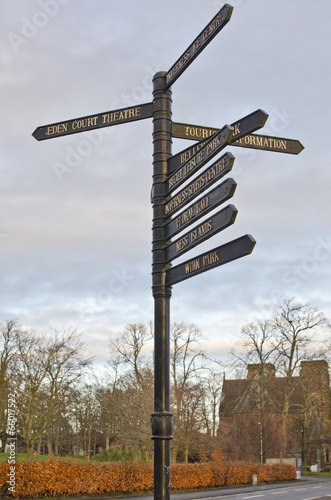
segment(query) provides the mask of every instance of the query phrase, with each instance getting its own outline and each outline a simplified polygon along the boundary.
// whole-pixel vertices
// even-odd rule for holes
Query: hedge
[[[105,493],[125,493],[149,491],[153,490],[153,466],[149,464],[141,464],[110,462],[102,464],[84,463],[72,461],[65,461],[53,459],[41,462],[20,462],[15,464],[14,469],[10,470],[8,463],[0,464],[0,483],[2,487],[1,494],[3,494],[10,485],[9,480],[13,478],[13,470],[15,475],[14,488],[9,494],[15,497],[30,497],[55,496],[85,494],[93,495]],[[257,474],[258,482],[269,482],[295,479],[295,467],[283,464],[267,465],[250,464],[239,462],[231,463],[212,461],[211,462],[190,464],[172,464],[171,469],[171,489],[176,490],[216,487],[251,483],[253,474]]]

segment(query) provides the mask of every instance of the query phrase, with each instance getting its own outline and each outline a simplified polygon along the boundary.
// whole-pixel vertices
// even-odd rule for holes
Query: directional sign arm
[[[169,262],[183,254],[214,235],[228,227],[234,223],[238,212],[234,205],[228,205],[228,206],[192,229],[172,243],[166,247],[166,262]]]
[[[300,141],[291,139],[269,136],[257,134],[250,134],[232,142],[231,145],[239,147],[277,152],[298,155],[304,148]]]
[[[167,223],[165,227],[166,238],[170,239],[207,214],[232,197],[236,189],[237,184],[231,177],[207,193],[196,201],[190,204],[185,206],[185,209]]]
[[[167,219],[172,216],[179,210],[183,209],[184,206],[206,190],[223,177],[231,170],[234,162],[234,157],[231,153],[227,152],[215,162],[214,162],[196,178],[184,188],[178,192],[165,204],[165,215]]]
[[[263,127],[269,115],[264,110],[259,109],[229,125],[232,129],[233,133],[228,143],[232,145],[233,138],[238,139],[247,135]],[[168,160],[168,173],[170,174],[181,167],[184,162],[194,154],[197,154],[198,150],[202,149],[205,145],[213,140],[213,137],[217,137],[220,132],[220,129],[213,129],[214,133],[193,146],[186,149],[175,155]]]
[[[143,119],[150,118],[153,116],[153,103],[146,103],[139,105],[105,112],[99,114],[91,115],[38,127],[36,129],[32,134],[35,139],[39,141],[67,135],[74,134],[86,131],[120,124]]]
[[[286,138],[255,134],[248,134],[240,138],[236,135],[235,130],[231,142],[231,146],[242,147],[246,148],[263,150],[298,155],[304,148],[300,141]],[[209,127],[190,124],[178,123],[172,122],[172,137],[198,141],[205,140],[218,131],[218,129]]]
[[[203,166],[209,162],[212,158],[224,149],[226,145],[230,143],[233,133],[233,128],[227,125],[226,125],[219,131],[202,144],[199,143],[196,148],[194,147],[189,150],[191,151],[186,151],[170,158],[167,163],[168,173],[173,173],[168,178],[166,182],[166,194],[169,194],[176,189]]]
[[[252,253],[256,242],[251,235],[247,234],[243,236],[195,257],[169,269],[166,274],[166,285],[173,285],[180,282],[209,270],[225,264]]]
[[[230,4],[225,4],[210,22],[181,56],[170,69],[165,76],[166,85],[166,89],[168,89],[201,52],[229,21],[232,14],[233,8]]]

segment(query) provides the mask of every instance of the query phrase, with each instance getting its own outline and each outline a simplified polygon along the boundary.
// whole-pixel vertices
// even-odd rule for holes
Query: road
[[[308,478],[304,478],[290,483],[282,483],[270,485],[263,485],[228,488],[224,488],[205,490],[196,490],[191,492],[179,493],[171,493],[171,500],[228,500],[256,500],[327,500],[331,500],[331,478],[322,478],[314,477]],[[153,495],[134,497],[130,495],[130,500],[153,500]]]

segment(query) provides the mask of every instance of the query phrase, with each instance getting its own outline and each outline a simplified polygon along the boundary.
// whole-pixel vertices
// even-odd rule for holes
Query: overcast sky
[[[224,4],[217,0],[28,0],[2,0],[0,22],[1,93],[0,184],[1,320],[17,318],[22,325],[42,330],[73,327],[83,332],[91,353],[102,363],[107,355],[109,338],[115,338],[127,323],[153,321],[153,302],[151,290],[151,243],[152,123],[151,119],[39,142],[30,135],[39,126],[152,101],[152,75],[168,70]],[[182,260],[248,233],[258,241],[251,255],[173,286],[171,320],[195,323],[209,340],[203,344],[208,353],[223,358],[245,323],[269,316],[275,302],[290,296],[316,307],[331,318],[331,231],[330,222],[331,192],[331,137],[330,0],[234,0],[231,20],[172,86],[173,121],[220,128],[260,108],[270,115],[262,134],[299,140],[306,147],[298,156],[240,148],[226,147],[236,157],[232,174],[238,187],[231,201],[239,210],[235,224],[185,255]],[[173,155],[194,143],[180,139],[173,139]]]

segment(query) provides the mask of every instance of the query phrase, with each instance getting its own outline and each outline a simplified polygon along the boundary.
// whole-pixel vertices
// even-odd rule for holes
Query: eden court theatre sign
[[[39,127],[31,134],[39,141],[56,137],[68,135],[95,129],[112,126],[152,117],[153,113],[153,107],[152,103],[148,103],[137,106],[134,106],[87,116]]]
[[[154,410],[151,416],[152,438],[154,442],[154,499],[165,500],[170,498],[170,445],[172,437],[172,415],[170,407],[170,302],[173,285],[219,267],[251,253],[255,246],[255,238],[247,234],[220,246],[209,249],[173,266],[175,260],[236,222],[237,209],[231,204],[222,209],[221,205],[234,196],[237,184],[233,178],[224,178],[231,170],[235,160],[233,155],[225,149],[230,145],[283,153],[298,154],[303,148],[299,141],[256,134],[256,130],[262,129],[269,115],[260,108],[228,125],[222,119],[219,128],[172,122],[172,85],[225,26],[229,23],[233,10],[231,5],[225,4],[194,40],[168,71],[158,72],[153,79],[153,94],[151,102],[68,120],[38,127],[32,134],[39,141],[150,118],[153,122],[152,203],[152,291],[154,299]],[[172,137],[198,141],[176,155],[172,154]]]

